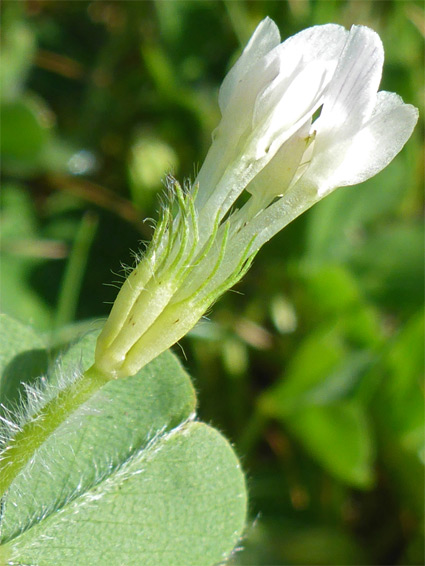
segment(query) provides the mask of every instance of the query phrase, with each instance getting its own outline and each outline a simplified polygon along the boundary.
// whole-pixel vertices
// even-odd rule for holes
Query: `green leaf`
[[[1,102],[2,128],[0,147],[4,170],[13,175],[20,178],[41,173],[45,170],[59,172],[64,172],[74,151],[71,145],[56,135],[52,122],[50,110],[41,98],[35,97],[28,93],[16,100],[9,100]]]
[[[380,457],[394,486],[399,492],[405,505],[416,515],[423,520],[424,510],[424,499],[425,425],[425,414],[423,384],[424,366],[423,350],[424,338],[424,323],[423,312],[417,312],[405,325],[396,337],[381,364],[375,371],[383,377],[381,386],[374,400],[373,407],[379,442]]]
[[[342,264],[328,263],[317,265],[304,261],[301,265],[301,274],[310,302],[308,306],[312,315],[316,315],[321,320],[333,321],[344,330],[344,338],[352,345],[353,341],[356,345],[363,347],[373,347],[381,344],[383,338],[381,324],[377,309],[372,306],[363,296],[363,290],[358,281],[350,270]]]
[[[371,431],[363,407],[357,403],[338,402],[332,405],[307,407],[298,411],[286,420],[286,424],[308,452],[326,469],[333,475],[346,483],[357,487],[366,488],[371,487],[373,480],[373,445],[371,439]]]
[[[23,321],[30,321],[35,326],[45,329],[50,328],[51,308],[34,288],[31,277],[34,269],[45,261],[43,257],[44,251],[44,241],[37,232],[36,214],[33,201],[28,192],[20,184],[6,184],[2,187],[1,196],[1,205],[0,235],[2,243],[0,258],[0,302],[2,311]],[[49,242],[45,243],[49,250]]]
[[[148,564],[158,566],[172,563],[190,565],[213,565],[226,557],[236,544],[244,525],[246,509],[246,498],[243,475],[232,449],[220,434],[203,424],[190,422],[194,414],[196,398],[190,379],[171,352],[165,352],[134,376],[110,382],[57,429],[36,452],[30,464],[16,477],[4,499],[1,527],[3,545],[0,549],[0,556],[19,564],[47,565],[102,564]],[[53,369],[50,379],[51,387],[67,374],[87,368],[93,362],[93,348],[96,335],[93,331],[68,351]]]
[[[356,538],[345,530],[334,524],[330,526],[310,525],[306,519],[302,522],[298,520],[295,525],[288,521],[287,515],[284,519],[274,517],[270,519],[264,514],[262,520],[256,522],[249,530],[244,540],[242,552],[236,554],[229,562],[229,566],[257,566],[286,565],[299,566],[312,565],[341,566],[371,564]]]
[[[339,334],[326,328],[325,332],[321,329],[307,337],[300,345],[288,366],[283,377],[273,389],[268,391],[265,396],[276,409],[279,414],[286,414],[297,408],[305,394],[321,384],[345,358],[345,349]]]
[[[3,29],[1,50],[0,69],[1,98],[10,100],[18,96],[21,92],[31,66],[36,49],[34,33],[30,26],[22,19],[18,19],[12,10],[6,9],[3,14]]]
[[[42,521],[6,546],[4,554],[10,553],[12,563],[73,566],[77,563],[91,565],[95,564],[161,566],[177,565],[210,566],[225,559],[232,550],[244,525],[246,504],[243,477],[234,454],[228,444],[218,432],[204,424],[190,422],[182,427],[160,437],[143,450],[136,453],[120,468],[111,472],[108,477]]]
[[[30,278],[34,267],[41,263],[40,258],[24,258],[2,255],[0,259],[1,282],[0,287],[1,300],[0,307],[2,311],[23,321],[30,320],[38,329],[47,330],[51,327],[52,309],[34,288],[31,284]]]
[[[316,265],[323,261],[339,261],[348,259],[355,253],[362,253],[367,248],[364,236],[364,231],[366,227],[375,225],[398,206],[406,191],[406,169],[400,156],[377,176],[355,187],[348,187],[338,190],[314,206],[308,217],[307,238],[307,260]],[[385,198],[383,198],[383,187],[385,187]]]
[[[348,533],[343,529],[334,526],[330,527],[313,527],[296,530],[287,534],[282,542],[283,550],[282,554],[286,557],[286,562],[292,564],[311,564],[312,554],[312,549],[314,549],[314,564],[322,564],[338,566],[342,564],[367,564],[364,554],[359,547],[355,538]]]
[[[2,240],[2,253],[8,252],[7,242],[17,239],[26,240],[27,246],[30,239],[36,237],[37,223],[34,202],[29,193],[21,184],[15,183],[5,183],[2,185],[1,198],[1,217],[0,232]]]
[[[370,353],[366,351],[349,351],[345,345],[342,337],[337,328],[326,327],[313,333],[304,340],[293,357],[281,379],[264,393],[260,399],[260,405],[263,412],[273,417],[283,418],[306,406],[327,404],[339,399],[345,398],[352,395],[372,360]]]
[[[10,407],[17,402],[20,396],[24,394],[23,382],[30,383],[47,371],[48,359],[44,341],[40,334],[31,328],[5,314],[0,314],[0,404],[5,407]]]
[[[1,153],[4,158],[11,158],[19,160],[26,160],[33,161],[41,151],[48,138],[48,131],[43,125],[40,116],[41,112],[32,100],[24,100],[17,102],[9,102],[1,104],[2,124],[2,130]]]
[[[424,282],[423,257],[424,227],[419,221],[394,225],[390,225],[380,230],[368,240],[368,245],[352,254],[352,262],[353,268],[358,274],[364,288],[370,295],[394,309],[404,308],[411,312],[422,306]]]
[[[391,424],[393,430],[402,440],[407,448],[423,456],[425,454],[424,429],[425,413],[423,389],[424,362],[423,351],[424,339],[424,312],[419,312],[409,320],[397,337],[385,361],[390,373],[385,382],[382,391],[382,395],[386,409],[391,408],[391,417],[387,419],[387,424]]]
[[[70,498],[82,493],[96,482],[109,466],[116,467],[129,458],[133,452],[148,445],[159,431],[166,431],[178,426],[193,414],[195,407],[195,395],[189,378],[173,355],[168,352],[159,357],[133,377],[111,381],[95,395],[75,414],[67,421],[43,444],[35,455],[30,474],[24,471],[16,478],[9,491],[2,523],[2,536],[7,539],[17,535],[17,529],[28,527],[32,522],[31,517],[41,516],[43,507],[59,508]],[[93,361],[94,333],[89,333],[80,342],[70,349],[68,353],[53,369],[53,377],[49,379],[54,386],[71,372],[83,372]],[[12,505],[15,500],[19,500],[19,506]],[[28,497],[21,497],[24,492]]]
[[[371,485],[373,478],[372,466],[374,454],[374,443],[363,405],[356,400],[362,380],[373,359],[369,351],[350,351],[345,344],[337,328],[324,327],[306,338],[299,348],[281,379],[264,393],[259,400],[259,408],[263,415],[277,419],[292,432],[308,453],[312,456],[330,473],[347,484],[365,488]]]
[[[321,313],[328,315],[340,315],[361,304],[362,299],[357,282],[347,268],[343,265],[330,263],[317,266],[310,266],[306,261],[301,270],[307,284],[308,290]]]

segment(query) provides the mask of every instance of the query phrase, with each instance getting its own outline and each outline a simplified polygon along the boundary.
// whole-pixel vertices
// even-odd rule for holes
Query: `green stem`
[[[250,419],[243,429],[243,432],[237,440],[236,444],[239,454],[243,454],[245,457],[250,455],[253,451],[255,447],[261,439],[263,433],[267,423],[267,417],[256,407]]]
[[[0,465],[0,498],[4,495],[16,477],[31,459],[36,451],[55,430],[74,412],[110,380],[110,376],[100,372],[93,366],[80,377],[80,378],[58,394],[55,398],[50,401],[13,437],[1,456]]]
[[[252,32],[252,28],[248,12],[246,6],[240,2],[235,2],[232,0],[225,0],[224,5],[228,14],[232,27],[241,47],[245,46],[250,37]]]
[[[74,318],[86,266],[91,245],[94,238],[97,226],[97,218],[88,212],[82,219],[78,229],[65,271],[60,293],[54,325],[55,330],[62,327],[71,322]]]

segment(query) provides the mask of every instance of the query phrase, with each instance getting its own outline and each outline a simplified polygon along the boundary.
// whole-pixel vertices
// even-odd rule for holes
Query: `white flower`
[[[281,43],[278,28],[271,19],[267,18],[260,23],[242,54],[223,82],[218,96],[222,119],[213,136],[213,144],[194,184],[185,191],[172,179],[168,185],[179,205],[179,212],[173,220],[170,209],[165,211],[146,256],[123,285],[97,345],[96,366],[114,376],[131,375],[178,340],[192,328],[215,299],[242,277],[259,248],[292,220],[337,187],[360,183],[382,170],[399,152],[410,136],[418,117],[417,110],[394,93],[378,92],[384,56],[382,44],[378,35],[366,27],[354,25],[349,32],[340,26],[331,24],[309,28]]]
[[[244,188],[266,203],[255,224],[257,248],[285,226],[288,213],[293,220],[287,201],[305,209],[336,188],[360,183],[382,170],[402,148],[410,136],[418,117],[416,108],[405,104],[397,94],[378,91],[384,57],[382,43],[378,35],[368,27],[354,26],[349,32],[341,26],[331,24],[309,28],[281,43],[278,30],[272,19],[266,18],[257,28],[242,55],[223,82],[219,99],[223,117],[213,144],[197,179],[201,187],[198,206],[207,218],[219,206],[224,215]],[[265,210],[275,197],[290,192],[293,199],[281,199]],[[313,121],[313,116],[320,107],[320,117]]]

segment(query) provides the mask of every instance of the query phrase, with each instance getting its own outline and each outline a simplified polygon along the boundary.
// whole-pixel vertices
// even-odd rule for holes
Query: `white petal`
[[[199,184],[201,188],[197,200],[197,205],[201,209],[212,193],[217,190],[217,185],[223,174],[231,163],[238,158],[243,148],[244,143],[251,129],[252,117],[255,101],[259,91],[272,81],[279,71],[278,61],[270,61],[266,66],[263,61],[265,55],[281,41],[277,26],[270,18],[266,18],[258,26],[240,58],[225,78],[220,90],[219,101],[223,116],[219,126],[214,132],[213,143],[195,182]]]
[[[353,139],[332,146],[324,153],[314,156],[311,165],[304,175],[277,201],[253,219],[240,233],[240,242],[234,242],[234,247],[243,249],[253,234],[257,234],[252,250],[258,249],[267,241],[291,221],[335,188],[360,183],[380,172],[401,150],[411,135],[418,118],[418,110],[411,105],[405,104],[397,94],[382,91],[377,94],[375,107],[369,120]]]
[[[350,32],[347,43],[339,60],[337,68],[326,93],[322,112],[320,117],[314,125],[318,135],[317,139],[319,145],[326,144],[328,138],[338,136],[339,139],[344,139],[353,135],[369,117],[375,104],[375,98],[381,78],[384,55],[382,43],[378,35],[369,28],[362,26],[353,26]]]
[[[241,57],[225,79],[220,94],[220,104],[223,116],[212,147],[196,180],[201,188],[197,198],[197,207],[202,209],[214,192],[218,193],[224,190],[223,196],[230,191],[236,195],[273,156],[279,148],[309,117],[301,112],[309,106],[310,98],[317,94],[317,89],[312,93],[306,81],[301,81],[303,108],[290,120],[291,109],[288,104],[275,106],[285,91],[285,85],[267,98],[268,87],[281,72],[288,77],[296,70],[296,75],[319,57],[318,66],[331,61],[335,64],[345,44],[348,33],[342,26],[331,24],[313,27],[303,31],[279,45],[275,46],[280,40],[277,28],[272,20],[266,18],[258,27]],[[264,150],[269,150],[256,165],[247,170],[241,162],[242,171],[235,165],[232,178],[226,178],[227,188],[220,187],[223,176],[234,160],[240,159],[241,153],[246,152],[246,158],[255,161]],[[297,99],[298,86],[289,93],[292,99]],[[255,120],[260,127],[253,136],[252,125]],[[288,131],[284,130],[295,117],[296,121]],[[263,104],[265,112],[260,116],[260,110]],[[253,119],[253,112],[257,112],[257,120]],[[245,147],[250,136],[252,143]],[[262,145],[258,143],[258,137],[264,141]],[[217,202],[222,197],[216,195]]]
[[[299,127],[301,123],[305,123],[307,119],[311,117],[322,101],[322,94],[331,73],[324,63],[312,61],[301,72],[297,73],[287,89],[283,93],[268,115],[264,116],[264,123],[260,123],[253,133],[255,140],[255,158],[258,159],[271,150],[273,155],[273,144],[277,144],[275,150],[291,136]]]
[[[267,205],[272,201],[275,196],[282,194],[287,190],[299,166],[308,142],[308,134],[311,123],[310,118],[302,126],[291,138],[282,145],[270,161],[253,179],[247,186],[246,190],[253,195],[257,194],[261,194],[268,200]]]
[[[322,196],[337,187],[352,185],[362,182],[375,175],[390,163],[403,147],[411,135],[418,118],[418,110],[411,105],[404,104],[401,98],[396,94],[383,91],[377,94],[375,107],[370,118],[364,126],[352,139],[342,143],[337,142],[325,152],[320,155],[314,156],[311,168],[307,171],[307,176],[318,186],[319,192]]]
[[[270,60],[279,59],[279,74],[273,82],[265,88],[263,92],[258,96],[254,112],[254,124],[260,122],[274,107],[290,86],[295,77],[313,62],[319,66],[329,68],[329,63],[333,63],[335,67],[346,42],[348,35],[347,30],[341,26],[333,24],[315,26],[302,31],[282,43],[266,55],[264,65],[268,65]]]
[[[267,16],[257,27],[239,59],[227,74],[221,86],[219,93],[219,105],[222,112],[223,112],[229,101],[236,87],[243,76],[247,74],[257,61],[265,55],[275,47],[280,44],[280,35],[279,30],[274,21]]]
[[[202,208],[214,192],[219,199],[221,190],[220,182],[225,172],[232,168],[232,164],[238,164],[243,156],[245,144],[251,133],[252,114],[256,95],[260,87],[258,81],[258,74],[254,73],[243,78],[237,88],[240,92],[231,97],[219,125],[213,133],[213,142],[195,181],[200,187],[196,202],[197,208]],[[230,190],[230,184],[224,191]]]

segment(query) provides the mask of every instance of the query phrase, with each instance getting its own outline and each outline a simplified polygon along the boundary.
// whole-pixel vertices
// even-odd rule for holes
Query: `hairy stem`
[[[59,393],[55,398],[50,401],[36,414],[32,416],[30,421],[24,425],[21,429],[11,440],[0,456],[0,497],[3,497],[16,477],[31,459],[36,451],[51,434],[74,412],[110,380],[111,376],[99,372],[96,367],[92,365],[81,377]]]

